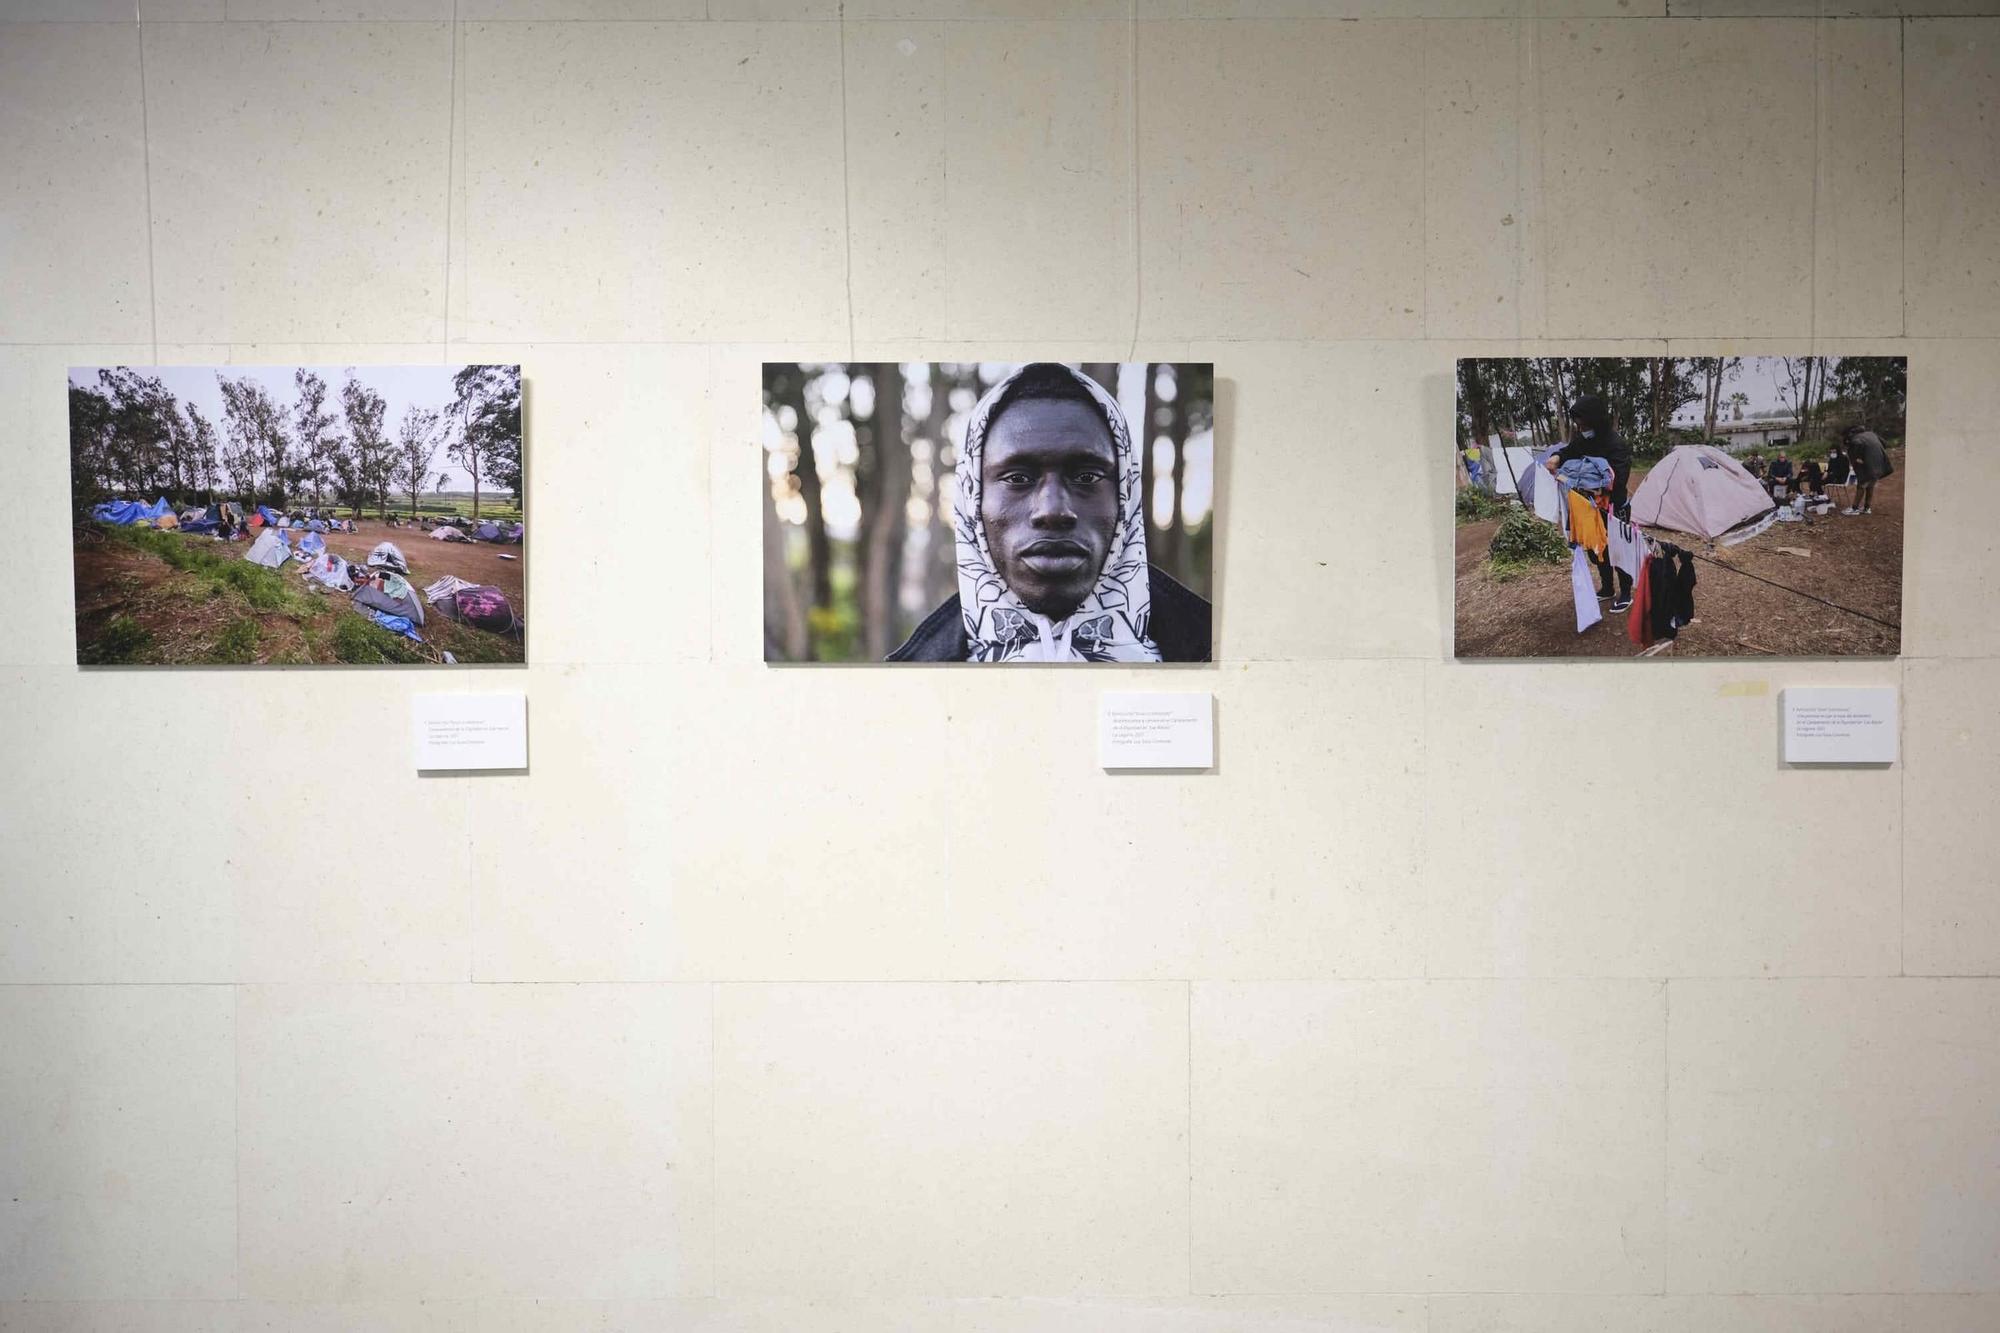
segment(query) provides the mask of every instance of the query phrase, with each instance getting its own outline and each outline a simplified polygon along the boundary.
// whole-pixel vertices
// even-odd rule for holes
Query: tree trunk
[[[763,481],[764,625],[767,660],[802,661],[807,659],[810,644],[805,611],[786,558],[784,524],[778,515],[768,476]]]
[[[832,604],[830,542],[822,509],[822,484],[813,451],[813,424],[807,411],[804,388],[804,372],[793,370],[785,377],[781,400],[793,409],[797,422],[796,433],[798,454],[794,469],[806,511],[810,607],[827,610]]]
[[[923,579],[925,612],[942,603],[956,590],[956,543],[954,523],[956,472],[945,464],[944,454],[948,446],[949,397],[954,384],[933,364],[931,410],[923,430],[931,442],[932,510],[928,528]]]
[[[1156,378],[1153,367],[1149,364],[1145,370],[1145,390],[1142,420],[1134,425],[1133,447],[1140,451],[1142,517],[1149,550],[1154,550],[1159,534],[1155,521],[1153,501],[1156,481],[1152,443],[1156,418],[1162,405],[1156,390]]]
[[[1182,500],[1185,471],[1185,438],[1187,431],[1187,418],[1184,392],[1177,392],[1173,402],[1166,405],[1168,418],[1164,430],[1172,445],[1169,479],[1170,488],[1170,506],[1163,530],[1164,538],[1161,555],[1154,560],[1176,578],[1184,578],[1184,559],[1185,529]]]
[[[1466,364],[1465,392],[1467,412],[1472,443],[1483,450],[1487,448],[1492,434],[1489,391],[1478,361],[1468,360]]]
[[[903,421],[904,380],[899,363],[883,364],[875,385],[874,430],[874,474],[867,489],[874,495],[874,511],[861,549],[860,598],[865,643],[870,661],[881,661],[897,645],[896,624],[901,565],[912,476],[912,459]]]

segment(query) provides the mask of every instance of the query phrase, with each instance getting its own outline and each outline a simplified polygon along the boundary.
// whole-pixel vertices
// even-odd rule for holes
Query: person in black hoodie
[[[1613,473],[1608,499],[1615,517],[1629,520],[1630,505],[1627,490],[1632,459],[1631,445],[1618,434],[1605,399],[1589,394],[1573,403],[1569,413],[1576,435],[1550,458],[1549,465],[1552,470],[1573,459],[1590,457],[1603,458]],[[1625,570],[1615,570],[1608,559],[1592,558],[1600,576],[1600,599],[1610,598],[1612,612],[1628,611],[1632,600],[1632,577]]]

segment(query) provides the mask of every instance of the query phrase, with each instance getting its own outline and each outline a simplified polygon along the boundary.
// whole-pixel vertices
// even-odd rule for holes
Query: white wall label
[[[1171,768],[1206,769],[1213,765],[1213,699],[1209,692],[1105,692],[1100,695],[1099,724],[1099,763],[1102,768]]]
[[[418,770],[463,770],[518,769],[527,767],[526,698],[524,693],[453,693],[412,695],[412,716],[415,763]]]
[[[1789,764],[1846,763],[1894,763],[1898,756],[1898,699],[1895,687],[1785,688],[1782,697],[1784,727],[1783,758]]]

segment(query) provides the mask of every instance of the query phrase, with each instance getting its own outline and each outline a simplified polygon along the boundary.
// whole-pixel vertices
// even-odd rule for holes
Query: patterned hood
[[[1150,593],[1143,507],[1141,460],[1117,401],[1090,377],[1070,367],[1060,367],[1087,391],[1109,423],[1117,462],[1118,514],[1112,539],[1095,587],[1074,612],[1056,621],[1029,609],[1004,582],[992,557],[981,515],[984,445],[994,408],[1028,366],[1023,366],[992,387],[973,408],[957,458],[954,522],[960,601],[971,662],[1029,661],[1158,662],[1161,654],[1148,636]]]

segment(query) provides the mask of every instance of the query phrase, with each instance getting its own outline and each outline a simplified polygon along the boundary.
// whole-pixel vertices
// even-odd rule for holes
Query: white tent
[[[1714,539],[1748,521],[1770,513],[1775,508],[1767,491],[1735,459],[1722,450],[1706,445],[1675,446],[1646,476],[1631,498],[1631,520],[1645,527],[1658,526]]]
[[[288,545],[275,529],[265,529],[245,552],[243,558],[268,568],[276,568],[285,564],[290,556]]]
[[[354,585],[350,577],[348,563],[332,551],[322,551],[308,562],[302,571],[302,576],[316,581],[329,588],[341,591],[353,591]]]
[[[366,562],[366,566],[391,570],[399,574],[409,574],[409,565],[402,552],[394,543],[385,540],[373,548]]]
[[[1484,451],[1488,464],[1489,478],[1493,491],[1500,496],[1518,494],[1518,478],[1536,466],[1534,449],[1526,446],[1502,446],[1497,440]]]

